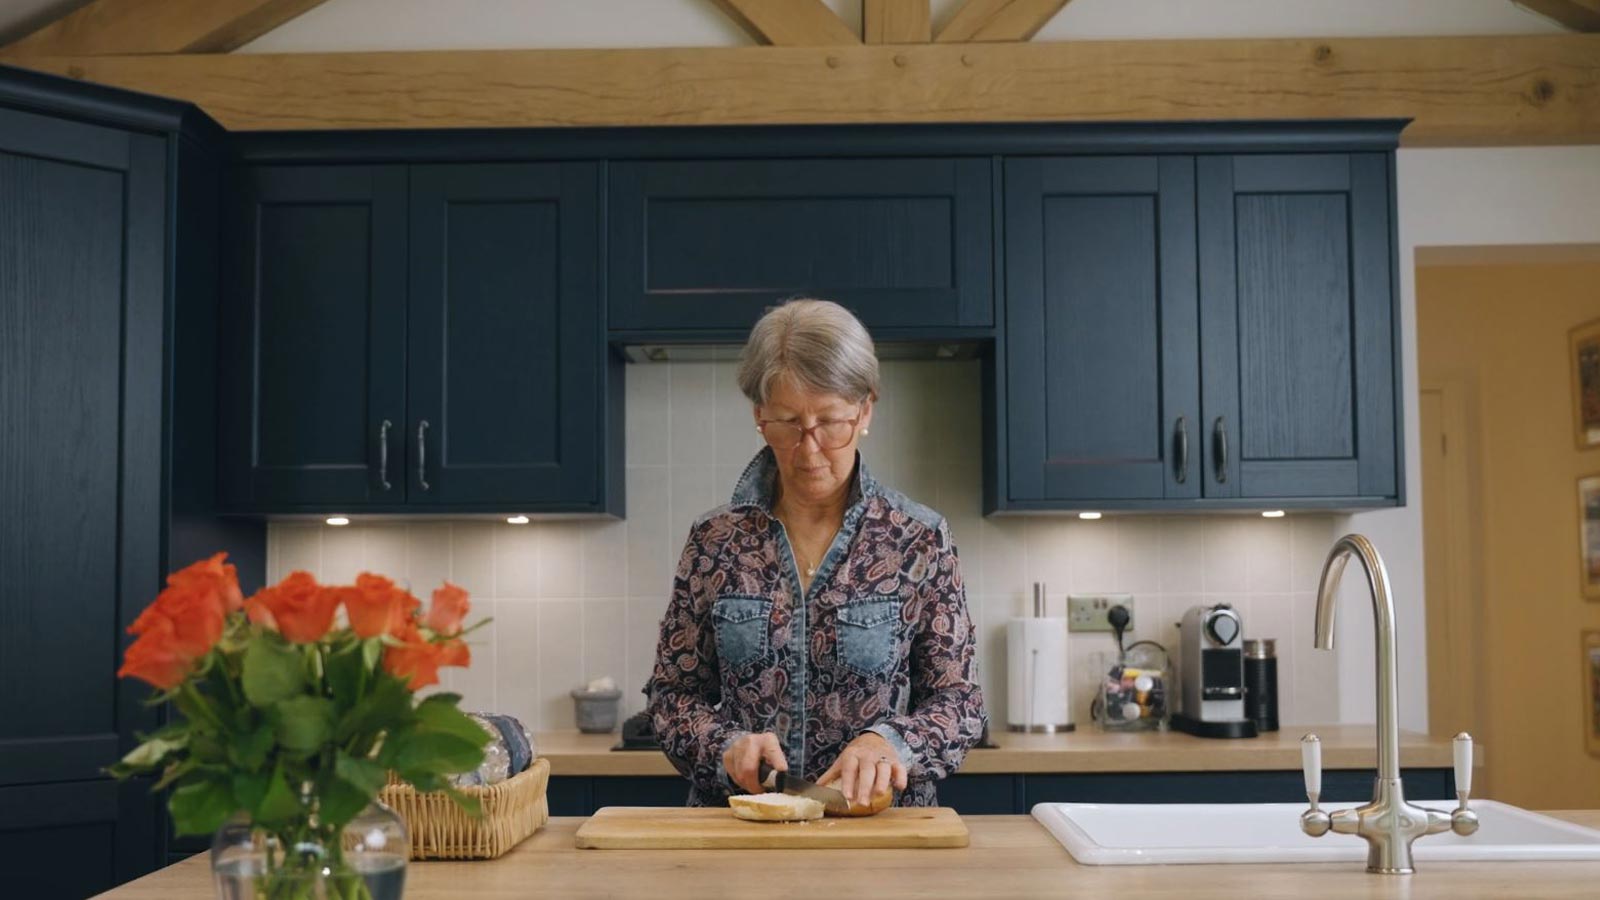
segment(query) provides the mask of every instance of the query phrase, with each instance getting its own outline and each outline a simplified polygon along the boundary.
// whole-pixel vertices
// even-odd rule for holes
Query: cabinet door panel
[[[420,443],[427,455],[407,471],[411,504],[501,504],[505,510],[598,503],[603,339],[598,292],[598,166],[586,162],[526,165],[422,166],[413,168],[411,202],[411,417],[406,439]]]
[[[790,296],[809,294],[831,299],[853,309],[869,327],[987,326],[993,323],[990,165],[987,160],[898,159],[633,162],[615,164],[610,179],[610,328],[634,330],[747,330],[766,308]]]
[[[1206,426],[1206,496],[1243,498],[1380,497],[1396,494],[1393,337],[1387,162],[1383,154],[1210,157],[1200,162],[1201,289]]]
[[[232,253],[223,319],[229,350],[222,361],[233,402],[221,415],[224,498],[232,508],[357,508],[403,500],[405,380],[404,169],[400,167],[262,167],[241,172],[232,217]],[[381,469],[387,455],[388,479]]]
[[[1182,430],[1192,431],[1197,407],[1194,279],[1193,160],[1186,157],[1132,157],[1124,158],[1012,159],[1006,165],[1007,253],[1007,339],[1009,491],[1012,499],[1076,500],[1181,498],[1199,495],[1194,460],[1183,450]]]

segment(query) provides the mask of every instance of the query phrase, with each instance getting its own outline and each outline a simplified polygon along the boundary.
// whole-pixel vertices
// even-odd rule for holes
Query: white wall
[[[1397,600],[1402,727],[1425,731],[1427,706],[1424,584],[1417,391],[1415,249],[1434,246],[1586,243],[1600,241],[1600,146],[1571,147],[1401,150],[1397,162],[1400,273],[1405,409],[1406,477],[1411,504],[1404,508],[1351,516],[1350,527],[1371,537],[1385,555]],[[1371,615],[1356,595],[1346,591],[1339,620],[1341,720],[1371,721],[1375,713]]]

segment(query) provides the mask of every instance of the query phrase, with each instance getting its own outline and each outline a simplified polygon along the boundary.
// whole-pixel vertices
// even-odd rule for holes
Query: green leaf
[[[379,638],[365,639],[361,644],[362,657],[365,668],[369,671],[375,671],[380,660],[383,649],[383,641]]]
[[[234,764],[243,770],[252,772],[260,769],[266,762],[274,743],[274,729],[270,724],[264,723],[252,732],[233,740],[229,747],[229,755]]]
[[[410,723],[414,718],[411,695],[404,682],[387,674],[381,674],[373,680],[370,692],[340,719],[336,739],[343,744],[354,736],[375,734],[381,731],[393,731]]]
[[[423,731],[415,731],[399,737],[399,746],[394,750],[393,765],[403,777],[414,782],[411,773],[422,772],[441,774],[455,774],[474,770],[483,762],[483,750],[480,744],[451,734]]]
[[[220,733],[228,730],[228,726],[219,715],[208,698],[191,683],[185,682],[175,689],[172,698],[174,704],[190,725],[192,731],[200,733]]]
[[[337,777],[373,796],[384,786],[387,780],[387,772],[385,767],[374,760],[358,758],[341,751],[336,754],[334,771]]]
[[[146,770],[160,765],[169,753],[187,748],[190,736],[185,732],[171,737],[151,737],[124,756],[120,761],[119,766],[132,770]]]
[[[304,808],[294,790],[289,784],[280,762],[271,775],[266,792],[254,809],[254,814],[259,822],[279,822],[291,820],[301,814]]]
[[[332,702],[325,698],[302,695],[285,700],[276,704],[271,711],[278,743],[290,751],[305,753],[316,751],[332,737],[334,711]]]
[[[338,777],[331,777],[323,785],[318,798],[318,814],[324,824],[332,828],[340,828],[352,819],[374,799],[376,792],[369,792]]]
[[[368,678],[368,669],[364,663],[362,651],[359,645],[352,645],[347,649],[331,654],[326,663],[327,678],[334,700],[341,712],[348,710],[358,703],[365,692]]]
[[[274,638],[263,635],[252,640],[244,652],[242,679],[245,696],[253,705],[265,708],[301,693],[305,687],[304,662],[300,655]]]
[[[450,734],[481,746],[487,745],[491,737],[480,724],[458,709],[459,695],[442,693],[429,696],[415,709],[419,730]]]
[[[174,827],[178,834],[209,834],[216,831],[227,818],[238,808],[228,784],[218,780],[205,780],[181,786],[173,791],[168,802]]]

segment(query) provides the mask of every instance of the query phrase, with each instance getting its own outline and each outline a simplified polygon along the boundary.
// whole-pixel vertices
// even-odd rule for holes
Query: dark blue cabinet
[[[161,587],[163,574],[202,555],[228,550],[248,591],[259,584],[265,537],[255,524],[221,523],[215,516],[214,457],[216,260],[221,131],[207,119],[178,104],[0,67],[0,507],[8,516],[0,535],[0,857],[9,897],[82,898],[151,871],[162,858],[161,796],[150,793],[150,779],[116,784],[102,772],[161,722],[163,711],[145,704],[149,693],[139,682],[115,678],[130,624]]]
[[[406,295],[405,168],[397,166],[325,166],[240,169],[234,182],[225,250],[228,258],[224,315],[222,374],[228,397],[220,434],[223,503],[235,510],[317,507],[355,510],[404,498],[405,373]]]
[[[1354,508],[1402,502],[1390,153],[1330,153],[1014,158],[1005,162],[1005,308],[1002,432],[996,442],[1005,478],[991,477],[992,507],[1018,509],[1236,507],[1287,505]]]
[[[603,439],[621,440],[602,431],[606,360],[599,289],[599,166],[593,163],[413,166],[410,193],[410,339],[407,450],[414,453],[405,475],[409,504],[521,504],[517,509],[601,507]]]
[[[1015,500],[1063,502],[1114,499],[1183,499],[1201,496],[1198,463],[1197,309],[1195,279],[1194,162],[1191,157],[1132,156],[1011,159],[1005,165],[1007,313],[1008,495]]]
[[[600,293],[599,165],[593,162],[532,164],[263,166],[241,168],[231,206],[234,244],[224,309],[228,357],[222,374],[233,399],[222,429],[224,498],[232,512],[550,511],[616,512],[623,479],[610,477],[621,452],[616,416],[621,390],[607,390],[620,373],[605,349]]]
[[[1257,498],[1360,498],[1367,502],[1392,501],[1400,495],[1399,431],[1396,426],[1396,314],[1393,296],[1390,156],[1382,153],[1208,156],[1199,160],[1200,305],[1207,497]]]
[[[873,330],[982,328],[993,325],[991,161],[982,158],[817,159],[634,161],[612,163],[609,184],[609,327],[618,332],[699,332],[737,338],[772,304],[794,295],[815,294],[849,306]]]

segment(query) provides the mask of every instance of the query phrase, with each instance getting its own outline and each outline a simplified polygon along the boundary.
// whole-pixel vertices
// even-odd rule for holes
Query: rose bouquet
[[[343,898],[368,895],[354,872],[342,877],[341,830],[374,800],[391,770],[422,791],[445,790],[470,810],[472,801],[452,789],[447,777],[481,764],[487,733],[457,708],[460,696],[437,692],[417,702],[413,693],[437,682],[440,667],[470,664],[462,623],[470,607],[467,592],[447,582],[435,592],[425,615],[418,600],[388,578],[364,572],[351,586],[323,586],[306,572],[296,572],[245,600],[224,553],[169,575],[167,586],[128,630],[137,636],[118,675],[144,680],[159,690],[151,702],[171,701],[182,716],[149,736],[109,771],[119,778],[159,772],[156,789],[172,788],[168,805],[175,829],[182,834],[211,833],[240,813],[271,838],[256,890],[268,896],[300,896],[308,872],[327,879],[320,891]]]

